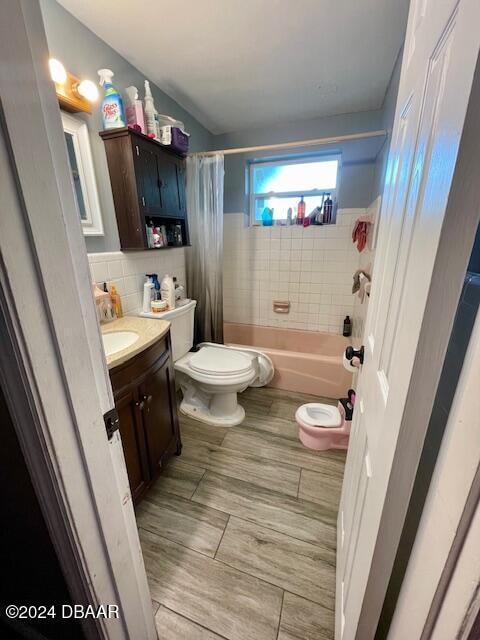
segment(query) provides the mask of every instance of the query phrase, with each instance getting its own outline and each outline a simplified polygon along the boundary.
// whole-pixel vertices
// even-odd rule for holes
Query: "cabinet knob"
[[[152,395],[144,395],[143,397],[143,401],[149,404],[151,403],[152,399]]]

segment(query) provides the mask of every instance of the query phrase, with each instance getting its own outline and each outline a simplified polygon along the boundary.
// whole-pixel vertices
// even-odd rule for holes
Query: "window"
[[[103,235],[103,227],[97,189],[87,126],[83,121],[62,112],[62,119],[69,161],[76,208],[81,221],[84,235]]]
[[[297,205],[303,195],[306,206],[306,216],[316,207],[321,205],[328,194],[335,201],[338,184],[338,177],[340,160],[339,156],[333,157],[314,157],[316,158],[284,160],[268,162],[253,162],[250,166],[250,210],[251,224],[261,224],[263,211],[267,207],[273,210],[273,221],[286,221],[288,209],[292,208],[294,218],[296,214]]]

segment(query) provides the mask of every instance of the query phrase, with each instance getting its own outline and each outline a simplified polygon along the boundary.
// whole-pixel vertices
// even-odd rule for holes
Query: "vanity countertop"
[[[151,319],[132,316],[125,316],[109,323],[101,325],[101,331],[104,335],[110,333],[127,331],[131,331],[138,334],[139,338],[131,345],[106,357],[108,369],[112,369],[116,367],[142,352],[166,334],[170,326],[170,322],[163,320]]]

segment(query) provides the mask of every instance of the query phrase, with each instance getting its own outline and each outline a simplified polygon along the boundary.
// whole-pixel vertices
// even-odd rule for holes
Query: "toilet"
[[[193,345],[194,312],[197,301],[191,300],[185,304],[165,313],[141,313],[142,316],[168,320],[171,324],[170,331],[176,380],[183,393],[180,411],[184,414],[207,424],[221,426],[236,426],[244,420],[245,412],[242,406],[238,404],[237,395],[250,386],[264,386],[270,382],[274,374],[274,366],[269,357],[259,351],[247,348],[233,347],[212,343],[200,343],[196,352],[189,351]]]
[[[274,373],[274,368],[270,359],[262,353],[254,350],[242,349],[209,343],[202,343],[197,352],[189,352],[174,364],[177,378],[183,393],[183,399],[180,405],[181,412],[195,419],[212,425],[225,426],[236,426],[244,420],[246,410],[237,402],[237,394],[243,391],[250,386],[263,386],[270,381]]]
[[[343,449],[347,449],[351,425],[351,411],[347,410],[348,399],[343,399],[339,401],[338,406],[329,405],[321,403],[308,403],[303,405],[298,408],[295,415],[295,419],[299,427],[299,437],[302,443],[308,448],[318,450],[327,450],[332,448]],[[347,419],[346,410],[349,414]]]

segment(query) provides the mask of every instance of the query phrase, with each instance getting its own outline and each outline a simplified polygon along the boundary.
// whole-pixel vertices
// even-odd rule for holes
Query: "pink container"
[[[299,437],[302,443],[308,448],[316,450],[327,450],[332,448],[343,449],[348,449],[349,436],[351,428],[351,420],[345,420],[345,413],[343,405],[339,402],[338,406],[342,419],[342,424],[338,428],[334,427],[330,427],[312,426],[304,422],[299,416],[297,411],[295,417],[297,423],[299,427]]]

